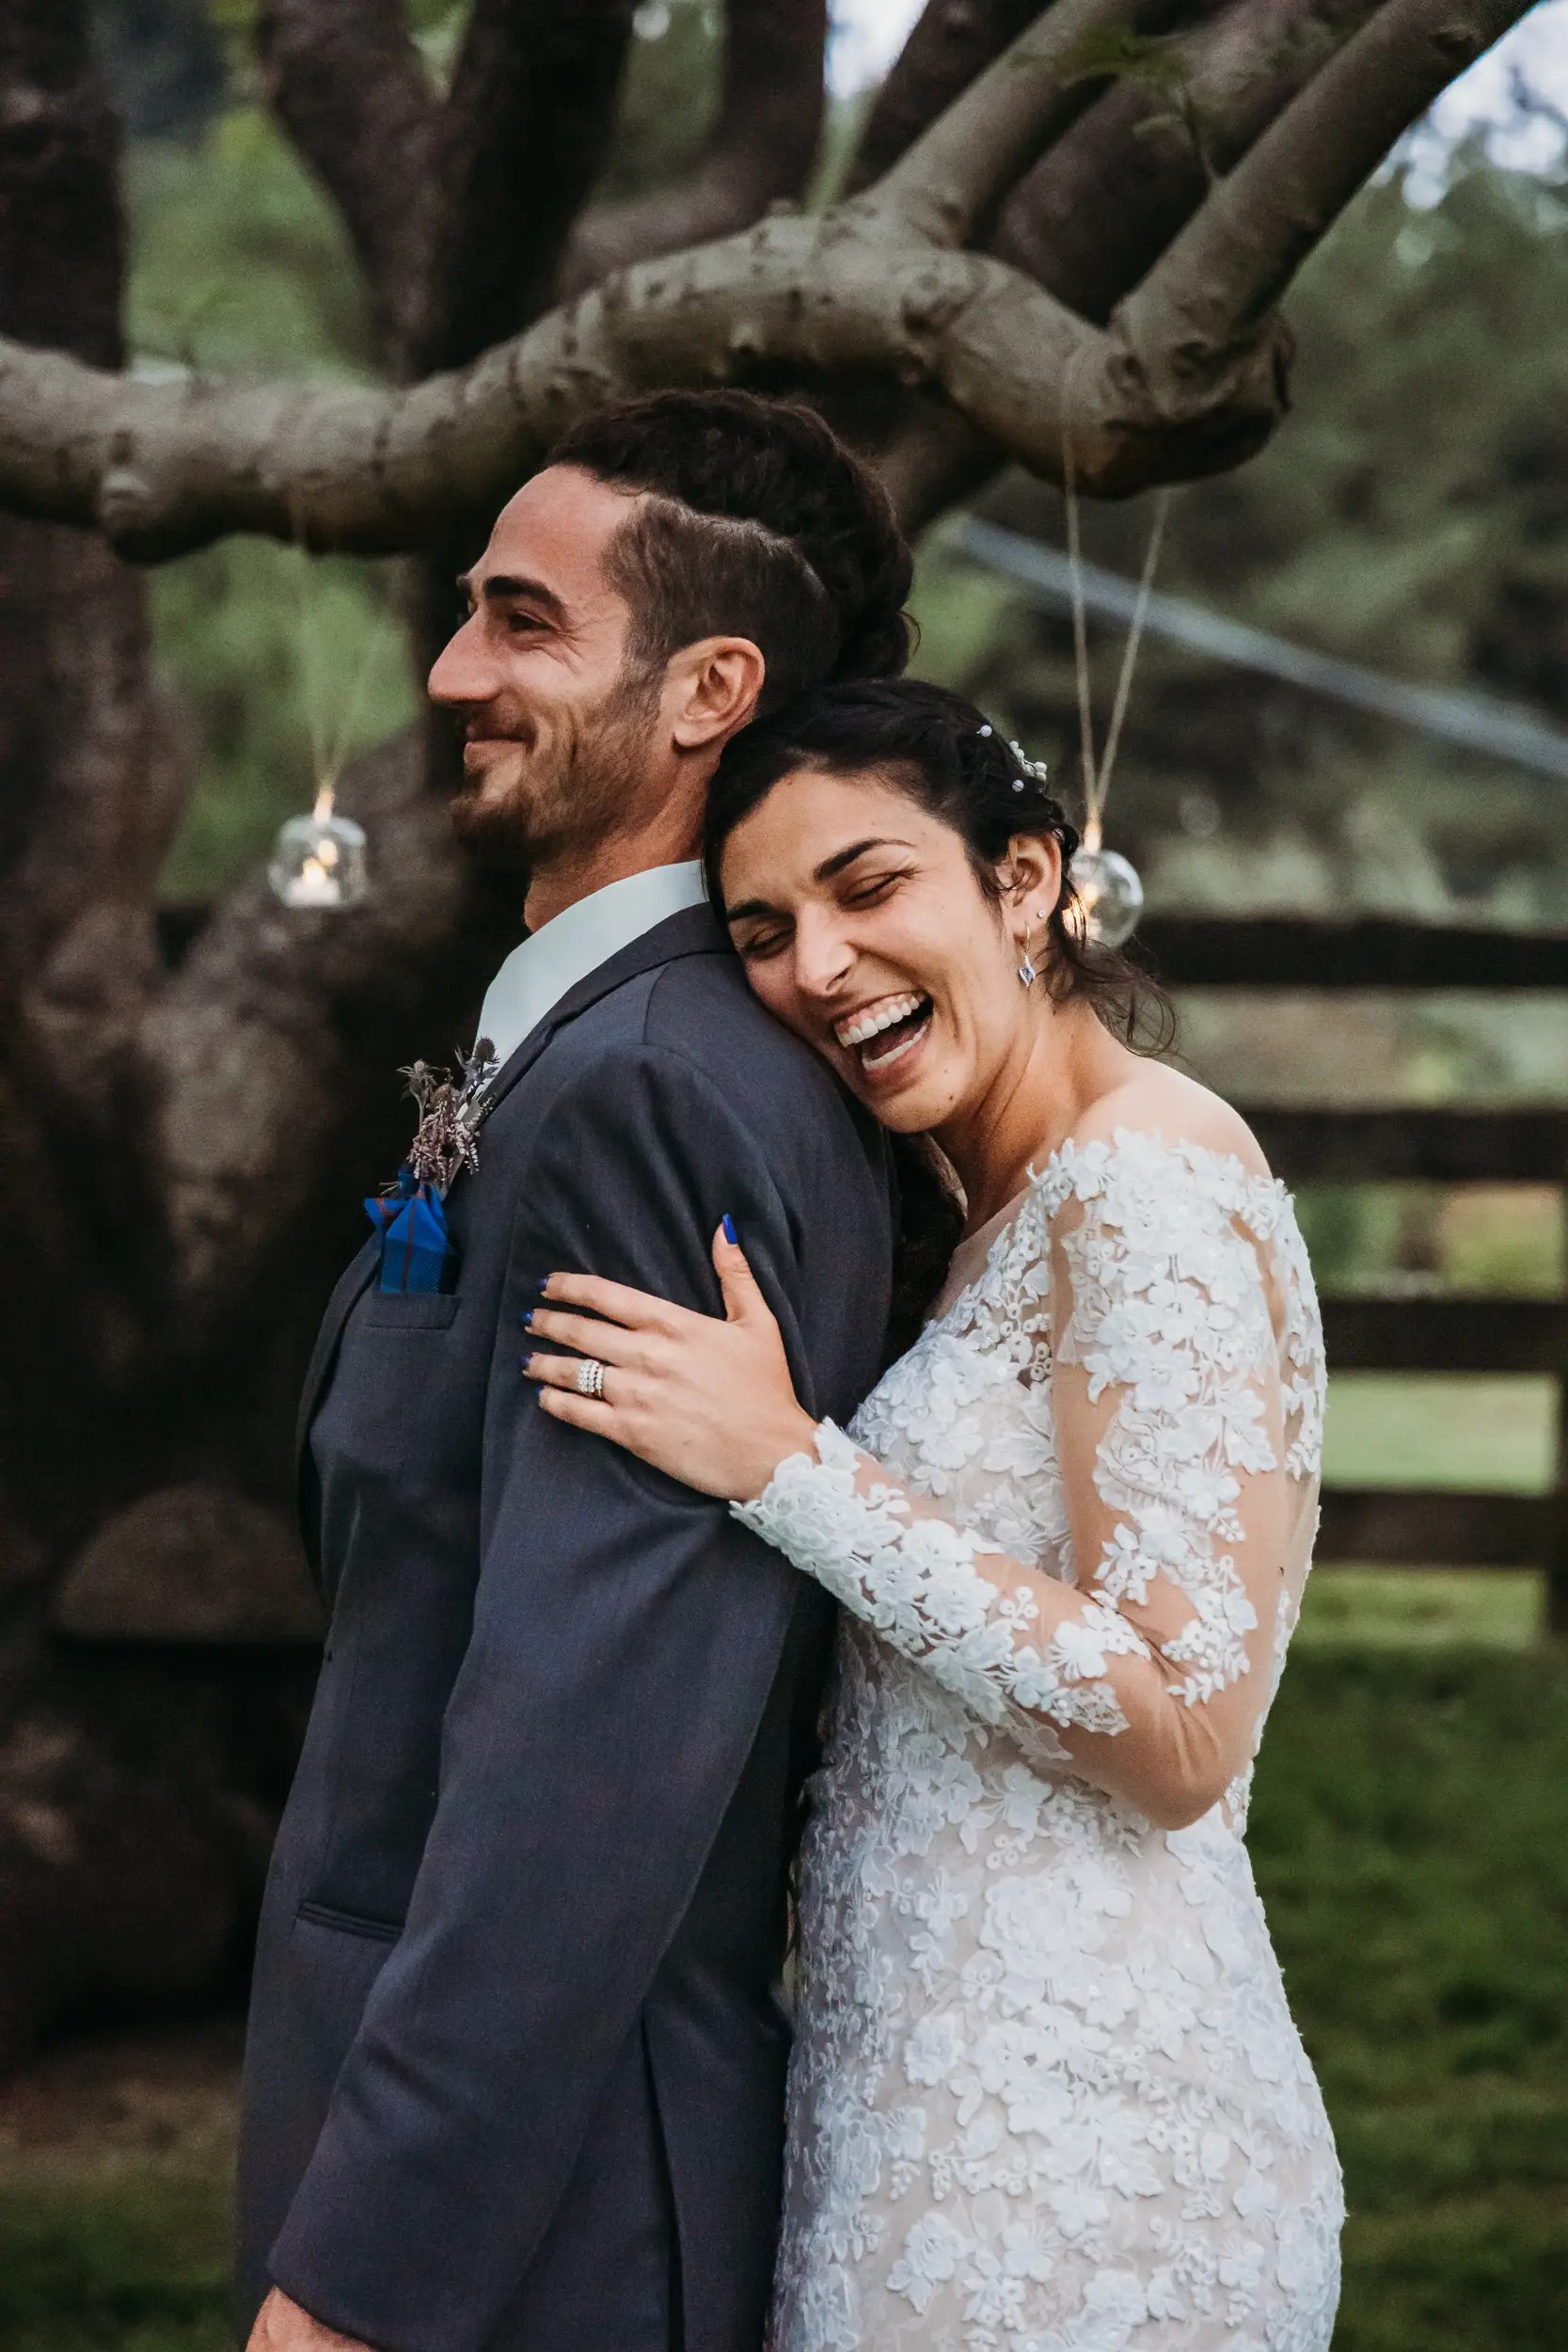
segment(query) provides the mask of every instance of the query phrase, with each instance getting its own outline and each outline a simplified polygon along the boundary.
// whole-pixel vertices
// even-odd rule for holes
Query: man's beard
[[[625,670],[608,698],[581,722],[562,731],[546,766],[525,736],[518,736],[525,765],[511,787],[488,798],[484,772],[460,785],[450,804],[451,823],[459,842],[488,870],[523,879],[541,865],[593,849],[618,831],[647,771],[648,748],[658,700],[659,678],[641,667]]]

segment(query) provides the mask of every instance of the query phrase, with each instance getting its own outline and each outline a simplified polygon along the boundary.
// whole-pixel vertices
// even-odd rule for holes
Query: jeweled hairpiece
[[[1043,788],[1047,781],[1049,771],[1045,762],[1032,760],[1016,739],[1008,739],[1007,746],[1023,773],[1014,778],[1012,787],[1015,792],[1022,792],[1026,787],[1026,780],[1031,779]],[[992,738],[994,731],[990,722],[979,724],[975,732],[977,737],[983,739]]]

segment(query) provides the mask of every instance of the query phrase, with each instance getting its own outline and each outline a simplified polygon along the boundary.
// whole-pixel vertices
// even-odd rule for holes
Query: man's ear
[[[743,637],[715,636],[682,648],[670,660],[663,700],[675,749],[689,752],[721,745],[752,719],[766,677],[766,661],[755,643]]]

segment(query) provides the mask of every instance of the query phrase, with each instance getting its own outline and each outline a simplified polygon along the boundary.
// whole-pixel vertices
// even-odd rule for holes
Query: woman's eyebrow
[[[869,837],[847,847],[820,863],[814,870],[814,880],[824,882],[834,878],[863,855],[873,850],[891,848],[914,849],[913,843],[891,837]]]
[[[899,848],[913,850],[917,845],[895,837],[872,836],[850,845],[821,862],[814,870],[814,881],[830,882],[867,852],[878,849]],[[725,920],[732,923],[748,917],[776,915],[781,910],[762,898],[752,898],[725,908]]]

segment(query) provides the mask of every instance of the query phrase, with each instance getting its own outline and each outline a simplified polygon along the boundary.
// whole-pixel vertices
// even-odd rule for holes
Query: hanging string
[[[338,724],[328,737],[313,675],[311,614],[313,574],[308,548],[306,516],[302,495],[291,489],[288,501],[291,525],[291,549],[295,556],[295,609],[296,663],[316,788],[312,816],[319,824],[334,814],[337,785],[348,758],[351,742],[372,668],[388,643],[390,626],[384,615],[367,635],[347,697],[340,708]]]
[[[372,666],[387,644],[390,626],[384,615],[367,636],[350,690],[343,705],[334,747],[325,768],[320,771],[318,800],[325,798],[325,813],[330,814],[337,783],[347,761],[354,730]]]
[[[1123,651],[1102,762],[1097,759],[1094,739],[1077,463],[1072,421],[1072,378],[1085,346],[1080,346],[1064,370],[1062,453],[1081,755],[1085,811],[1083,841],[1085,850],[1096,852],[1101,848],[1103,810],[1121,737],[1155,573],[1162,548],[1173,492],[1167,485],[1157,495],[1132,618]]]
[[[293,555],[295,666],[309,746],[312,773],[317,787],[314,816],[320,821],[332,814],[334,791],[325,782],[326,754],[318,699],[313,688],[311,658],[310,603],[311,574],[307,537],[307,520],[303,495],[292,487],[286,497],[290,521],[290,552]]]
[[[1082,774],[1087,819],[1084,837],[1087,843],[1092,824],[1098,847],[1098,781],[1093,729],[1091,686],[1087,649],[1086,609],[1083,577],[1080,514],[1077,487],[1076,456],[1070,412],[1071,372],[1079,354],[1075,353],[1063,376],[1063,477],[1066,506]]]
[[[1102,813],[1119,744],[1154,578],[1162,548],[1172,494],[1168,485],[1158,492],[1133,613],[1123,653],[1103,759],[1097,772],[1097,795],[1093,817],[1095,846],[1099,846]]]

